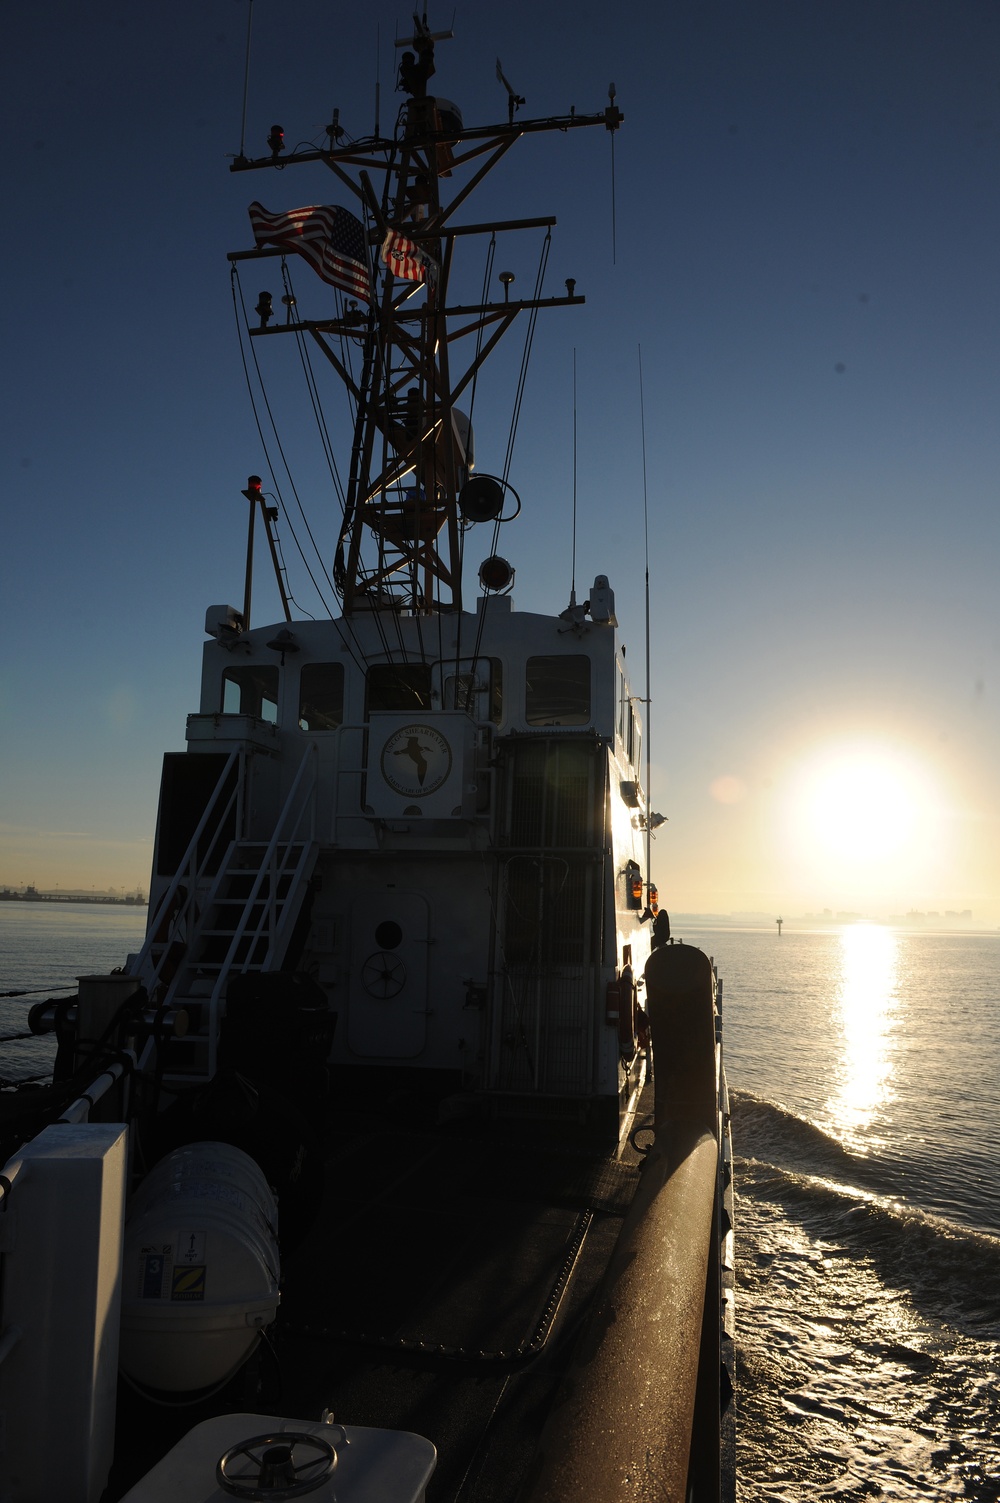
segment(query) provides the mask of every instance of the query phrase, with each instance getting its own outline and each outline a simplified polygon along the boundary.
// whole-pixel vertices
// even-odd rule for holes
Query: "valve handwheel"
[[[303,1496],[321,1485],[334,1471],[338,1458],[335,1446],[316,1434],[299,1431],[287,1431],[256,1436],[232,1446],[219,1460],[216,1471],[216,1482],[226,1493],[241,1499],[274,1503]]]

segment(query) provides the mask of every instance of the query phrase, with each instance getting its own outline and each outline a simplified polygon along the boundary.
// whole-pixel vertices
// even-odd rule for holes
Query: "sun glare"
[[[788,807],[791,844],[801,873],[823,883],[825,889],[848,886],[861,895],[892,889],[908,890],[940,852],[937,803],[930,778],[915,760],[890,748],[855,743],[823,748],[802,767]]]
[[[830,1106],[837,1126],[849,1141],[859,1142],[859,1135],[870,1129],[892,1096],[892,1034],[896,1021],[897,938],[889,929],[874,925],[860,924],[845,928],[841,935],[841,974],[838,1000],[841,1050]]]

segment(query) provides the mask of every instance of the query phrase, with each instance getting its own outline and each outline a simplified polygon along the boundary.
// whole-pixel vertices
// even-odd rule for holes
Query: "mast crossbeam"
[[[474,467],[471,425],[456,406],[519,314],[584,304],[570,279],[565,296],[510,298],[508,275],[503,275],[504,299],[449,303],[448,288],[456,242],[462,237],[555,226],[555,216],[452,225],[451,219],[513,145],[524,136],[601,125],[614,132],[623,118],[613,102],[599,113],[559,115],[467,128],[445,102],[429,94],[435,36],[419,22],[414,55],[403,57],[399,85],[409,97],[392,139],[381,135],[283,154],[279,143],[269,156],[250,160],[241,153],[230,165],[234,172],[317,163],[325,165],[351,194],[363,224],[366,263],[372,278],[372,302],[340,301],[332,318],[293,318],[271,325],[265,313],[250,335],[307,334],[318,344],[355,405],[350,467],[333,572],[346,614],[384,604],[381,587],[405,574],[407,597],[392,596],[390,604],[420,610],[461,610],[462,525],[459,497]],[[354,376],[334,342],[349,341],[360,354],[361,375]],[[286,252],[271,246],[231,253],[231,261],[263,259]],[[459,341],[475,333],[478,341],[471,355],[467,344],[453,374],[449,363]],[[448,181],[460,170],[465,181],[454,186]]]

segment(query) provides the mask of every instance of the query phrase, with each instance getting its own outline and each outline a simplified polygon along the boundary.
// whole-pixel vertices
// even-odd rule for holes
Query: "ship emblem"
[[[397,729],[386,741],[381,754],[381,770],[384,780],[393,791],[406,797],[418,798],[425,797],[441,788],[448,778],[452,767],[452,755],[449,743],[439,731],[422,724],[410,724]]]

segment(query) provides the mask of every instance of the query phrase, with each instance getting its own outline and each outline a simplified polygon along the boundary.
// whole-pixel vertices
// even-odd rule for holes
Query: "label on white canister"
[[[143,1300],[202,1301],[206,1298],[207,1271],[207,1233],[203,1230],[186,1230],[175,1232],[173,1243],[143,1246],[139,1253],[138,1297]]]
[[[157,1246],[141,1247],[139,1255],[138,1299],[161,1299],[163,1295],[164,1281],[167,1268],[172,1262],[173,1244],[162,1244]]]

